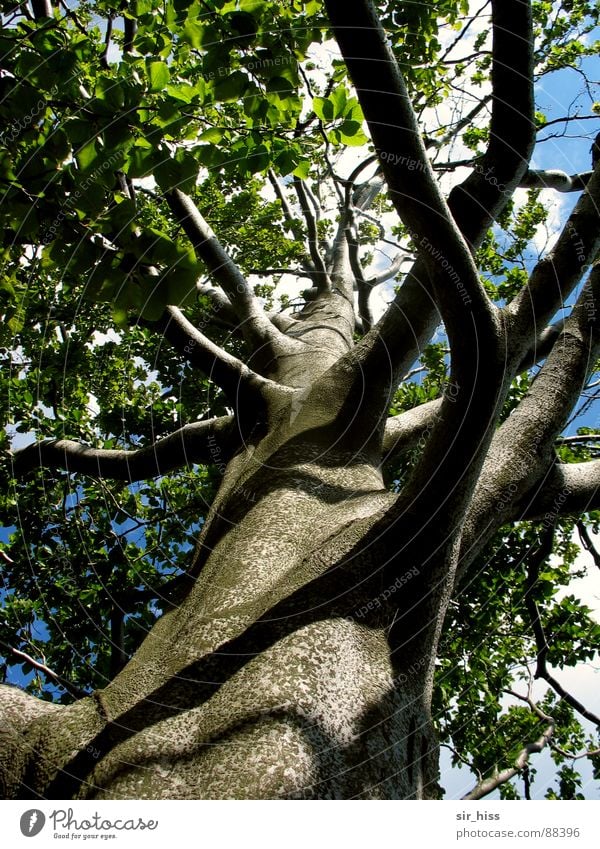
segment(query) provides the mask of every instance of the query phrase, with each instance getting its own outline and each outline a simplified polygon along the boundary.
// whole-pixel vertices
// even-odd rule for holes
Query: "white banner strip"
[[[447,847],[483,847],[597,849],[599,844],[600,801],[477,802],[345,802],[161,801],[39,802],[7,801],[0,803],[0,831],[3,847],[44,847],[72,843],[113,845],[122,849],[129,847],[243,847],[249,846],[264,849],[320,849],[328,846],[355,849],[381,845],[401,848],[413,845]]]

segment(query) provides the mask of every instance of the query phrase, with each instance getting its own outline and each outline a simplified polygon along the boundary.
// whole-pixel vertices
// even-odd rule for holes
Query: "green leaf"
[[[344,86],[340,86],[334,90],[328,99],[333,104],[333,117],[337,118],[342,116],[346,107],[347,99],[347,93]]]
[[[94,167],[98,159],[98,152],[96,146],[96,142],[92,141],[78,150],[76,157],[80,168],[84,171],[88,170]]]
[[[299,163],[297,167],[293,170],[293,176],[297,177],[300,179],[307,179],[310,171],[311,165],[310,161],[304,161]]]
[[[156,92],[162,91],[169,82],[170,78],[170,74],[168,66],[164,62],[158,61],[152,61],[148,63],[148,76],[150,83],[149,91]]]
[[[344,121],[338,129],[340,139],[343,144],[350,146],[362,146],[368,142],[368,137],[363,133],[360,122],[355,121]]]
[[[185,150],[178,150],[174,158],[167,158],[162,160],[154,169],[154,175],[158,184],[163,191],[170,191],[171,189],[178,188],[182,191],[187,192],[191,191],[195,184],[199,168],[198,162],[192,154]]]
[[[155,168],[160,162],[162,158],[156,150],[141,141],[139,141],[128,153],[125,168],[126,173],[132,178],[141,178],[146,177],[152,174]]]
[[[334,119],[335,113],[334,105],[330,99],[326,99],[319,97],[315,97],[313,100],[313,109],[318,118],[319,118],[323,121],[328,122]]]
[[[225,132],[222,128],[215,127],[211,127],[204,131],[199,135],[197,140],[200,142],[205,142],[213,144],[217,144],[222,141],[224,136]]]
[[[171,97],[177,100],[187,104],[191,103],[194,98],[200,93],[195,86],[184,83],[179,83],[177,84],[167,84],[165,88],[166,93]]]
[[[238,100],[242,98],[249,84],[247,77],[239,71],[237,71],[222,79],[217,80],[214,86],[214,96],[216,101],[225,102]]]

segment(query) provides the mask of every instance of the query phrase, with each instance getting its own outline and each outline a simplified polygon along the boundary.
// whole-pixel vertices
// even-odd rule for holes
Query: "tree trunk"
[[[421,570],[412,562],[390,583],[382,546],[377,544],[377,523],[396,498],[384,489],[379,470],[363,456],[324,444],[317,429],[294,439],[267,437],[231,461],[198,545],[194,570],[200,572],[184,599],[161,617],[131,661],[107,687],[71,706],[51,709],[14,732],[12,763],[4,763],[7,796],[59,798],[423,798],[437,796],[437,752],[429,713],[434,651],[431,626],[415,636],[415,616],[408,615],[423,587],[417,587]]]

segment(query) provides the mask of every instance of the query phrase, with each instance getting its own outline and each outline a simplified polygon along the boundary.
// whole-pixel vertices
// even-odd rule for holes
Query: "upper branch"
[[[459,347],[464,337],[462,332],[466,304],[479,322],[490,327],[492,323],[492,308],[478,277],[471,255],[449,212],[433,174],[410,101],[405,82],[390,48],[373,6],[369,0],[352,0],[342,6],[332,0],[327,0],[326,5],[334,33],[354,84],[380,160],[392,200],[401,219],[414,234],[413,238],[423,247],[423,261],[434,284],[435,296],[450,336]],[[397,163],[412,163],[412,168],[400,168]]]
[[[498,217],[526,172],[535,141],[533,82],[533,37],[530,3],[522,0],[494,0],[492,5],[493,47],[492,85],[493,89],[491,128],[488,148],[479,165],[462,184],[453,188],[448,200],[448,206],[459,229],[472,249],[478,246],[491,223]],[[428,342],[439,322],[435,300],[432,296],[432,276],[421,254],[382,319],[361,344],[377,364],[390,358],[396,367],[394,378],[398,380],[409,369],[417,354]],[[419,182],[422,159],[410,161],[404,155],[392,160],[398,180],[414,174]],[[385,66],[385,61],[378,64],[377,83],[381,68]],[[389,121],[389,116],[381,116],[385,127]],[[355,48],[362,55],[360,42]],[[402,168],[402,162],[414,169]]]
[[[241,322],[243,335],[254,344],[275,341],[279,333],[269,320],[244,276],[222,245],[191,199],[181,191],[176,189],[168,193],[166,197],[172,211],[190,239],[197,255],[202,258],[214,278],[224,290]]]
[[[537,263],[526,286],[509,306],[515,339],[526,345],[529,337],[535,332],[535,328],[548,323],[556,312],[566,301],[588,267],[595,259],[600,248],[599,210],[600,206],[600,167],[597,167],[572,212],[553,249]]]
[[[134,482],[159,476],[193,463],[212,464],[217,456],[223,460],[228,460],[239,443],[233,417],[228,416],[189,424],[148,446],[134,450],[95,449],[73,440],[47,440],[32,444],[10,454],[14,477],[20,478],[36,468],[62,469],[72,473],[79,473],[95,477]]]
[[[177,307],[171,305],[166,308],[163,318],[151,326],[163,333],[165,338],[193,364],[198,367],[225,392],[232,405],[237,408],[241,399],[257,401],[267,391],[280,388],[277,384],[261,376],[252,370],[241,361],[224,350],[199,331],[183,314]]]
[[[534,47],[531,7],[529,0],[492,0],[492,102],[489,144],[480,164],[462,184],[453,189],[449,202],[453,213],[467,241],[476,247],[487,230],[503,209],[527,170],[536,140],[535,108],[533,87]]]
[[[320,291],[329,291],[331,287],[331,283],[319,248],[319,241],[316,218],[309,200],[309,195],[302,181],[298,178],[294,178],[294,185],[298,199],[307,227],[309,252],[315,271],[314,282]]]
[[[497,528],[509,521],[531,517],[532,503],[545,498],[552,490],[555,498],[559,493],[549,486],[548,475],[555,461],[553,446],[579,397],[600,352],[600,267],[596,266],[544,364],[525,396],[494,435],[469,512],[463,537],[461,573],[465,571]],[[575,467],[559,465],[551,475],[552,480]],[[566,511],[566,497],[560,500],[560,512]]]
[[[36,660],[28,654],[11,646],[0,639],[0,648],[15,658],[17,662],[25,662],[30,665],[35,669],[54,681],[61,686],[77,699],[79,699],[89,695],[86,691],[78,687],[67,679],[56,673],[45,664]]]
[[[581,191],[585,188],[591,177],[593,172],[590,171],[569,175],[565,172],[560,170],[530,170],[525,173],[520,182],[520,187],[525,188],[553,189],[564,193],[568,192]]]

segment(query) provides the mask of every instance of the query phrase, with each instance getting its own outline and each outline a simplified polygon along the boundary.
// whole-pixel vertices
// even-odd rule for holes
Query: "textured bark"
[[[107,688],[69,707],[50,708],[15,730],[21,785],[17,790],[13,766],[4,791],[9,795],[55,798],[415,798],[436,795],[437,753],[428,715],[431,678],[430,627],[407,649],[397,626],[391,643],[389,625],[413,605],[420,572],[412,562],[396,586],[389,580],[380,545],[365,546],[365,541],[395,500],[383,487],[380,472],[365,456],[326,446],[333,434],[331,427],[312,428],[288,439],[288,424],[239,456],[228,472],[197,552],[198,578],[185,598],[158,622],[131,661]]]

